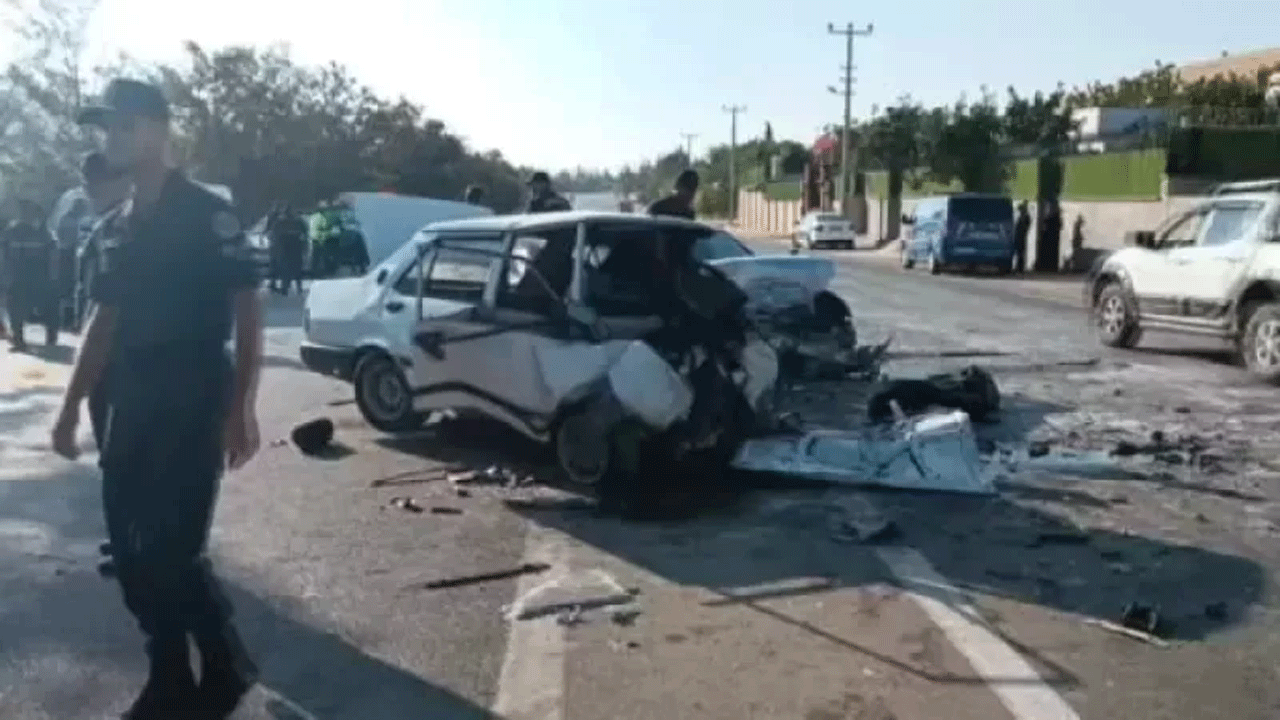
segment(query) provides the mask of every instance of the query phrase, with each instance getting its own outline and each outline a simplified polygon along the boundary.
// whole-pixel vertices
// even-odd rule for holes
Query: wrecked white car
[[[666,436],[676,454],[719,448],[725,465],[752,420],[772,399],[780,361],[793,348],[761,329],[765,319],[839,337],[839,345],[854,345],[849,308],[826,288],[835,271],[830,259],[802,256],[759,256],[723,231],[685,220],[607,213],[571,212],[449,221],[430,225],[365,277],[317,281],[306,299],[302,361],[313,370],[353,382],[357,406],[370,424],[388,433],[415,429],[433,411],[477,413],[494,418],[536,440],[553,443],[562,468],[575,481],[596,484],[618,468],[618,438],[625,430],[639,436]]]

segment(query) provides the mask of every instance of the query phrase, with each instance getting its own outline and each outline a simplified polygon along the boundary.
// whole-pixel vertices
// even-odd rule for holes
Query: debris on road
[[[981,461],[968,416],[962,411],[904,419],[889,426],[874,426],[855,431],[814,430],[795,437],[768,437],[749,440],[742,445],[733,461],[733,466],[741,470],[772,473],[849,485],[879,485],[901,489],[941,491],[990,495],[995,492],[994,480]]]
[[[433,514],[438,514],[457,515],[464,514],[462,510],[458,508],[446,506],[432,506],[429,511]]]
[[[390,500],[388,505],[408,512],[417,513],[423,513],[425,509],[418,505],[411,497],[395,497]]]
[[[1000,393],[992,375],[978,366],[970,366],[958,371],[931,375],[924,379],[904,379],[892,380],[872,397],[868,404],[868,417],[873,422],[885,422],[894,419],[890,403],[896,401],[905,413],[914,415],[935,407],[964,411],[972,420],[980,422],[989,419],[1000,410]]]
[[[512,604],[507,613],[509,618],[515,620],[527,620],[574,610],[578,612],[604,607],[630,604],[637,593],[624,587],[603,570],[592,569],[576,573],[565,574],[547,581],[531,589]]]
[[[334,436],[335,427],[333,421],[327,418],[319,418],[295,426],[290,435],[293,442],[304,455],[317,455],[323,453],[330,445]]]
[[[551,568],[550,564],[542,563],[526,563],[511,569],[431,581],[415,586],[420,589],[441,589],[458,587],[492,581],[512,578],[527,574],[537,574],[545,572]]]
[[[1141,604],[1137,603],[1130,603],[1122,610],[1121,623],[1124,627],[1157,637],[1161,635],[1164,627],[1159,606]]]
[[[1167,647],[1169,643],[1155,635],[1102,619],[1094,618],[1084,618],[1085,623],[1116,634],[1124,636],[1159,647]]]

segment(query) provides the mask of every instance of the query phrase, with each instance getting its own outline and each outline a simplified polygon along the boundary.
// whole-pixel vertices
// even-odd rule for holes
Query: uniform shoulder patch
[[[238,219],[231,212],[224,210],[219,210],[214,213],[212,217],[212,231],[218,238],[225,241],[234,239],[242,233],[241,225]]]

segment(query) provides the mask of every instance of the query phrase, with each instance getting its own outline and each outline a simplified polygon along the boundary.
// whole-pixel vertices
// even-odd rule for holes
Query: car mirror
[[[1125,239],[1126,245],[1147,248],[1154,248],[1156,244],[1154,231],[1148,230],[1139,230],[1126,233]]]
[[[915,223],[912,217],[905,214],[901,216],[901,223],[909,225]]]

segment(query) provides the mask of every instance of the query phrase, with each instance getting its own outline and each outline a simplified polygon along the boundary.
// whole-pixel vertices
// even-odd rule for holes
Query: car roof
[[[490,216],[453,220],[446,220],[430,224],[424,230],[432,232],[505,232],[530,228],[569,224],[585,221],[607,221],[669,226],[677,226],[715,230],[712,226],[678,217],[644,215],[635,213],[572,210],[559,212]]]
[[[1213,187],[1212,196],[1228,195],[1233,196],[1242,196],[1248,194],[1254,194],[1258,196],[1275,195],[1280,189],[1280,178],[1273,178],[1259,180],[1223,183]]]

